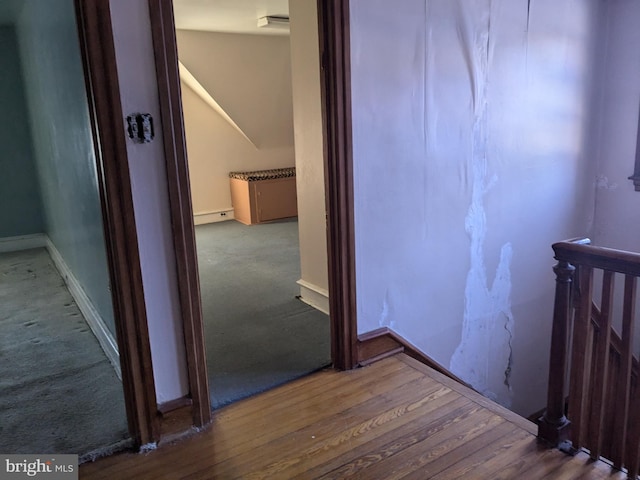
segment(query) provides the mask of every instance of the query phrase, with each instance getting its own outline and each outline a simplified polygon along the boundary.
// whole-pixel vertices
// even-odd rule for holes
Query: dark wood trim
[[[202,428],[193,426],[193,405],[189,398],[189,403],[177,408],[173,404],[171,410],[160,414],[161,436],[157,446],[167,445],[189,436],[202,430]]]
[[[108,0],[76,0],[75,4],[96,155],[99,184],[103,213],[103,220],[110,275],[117,338],[118,342],[129,431],[137,446],[155,442],[159,439],[160,427],[158,417],[148,329],[130,179],[124,126],[116,64],[115,50],[109,4]]]
[[[555,258],[560,261],[564,261],[575,265],[579,264],[592,268],[614,271],[628,275],[640,276],[640,253],[631,252],[603,247],[590,245],[588,239],[583,239],[579,241],[568,240],[570,241],[559,242],[552,245],[555,254]]]
[[[332,325],[332,356],[334,365],[342,370],[356,367],[356,318],[353,207],[350,82],[349,19],[348,0],[334,0],[327,2],[318,0],[320,47],[323,71],[321,82],[323,109],[328,229],[329,284]],[[201,309],[187,160],[184,136],[172,1],[148,0],[150,12],[162,117],[162,128],[165,145],[172,225],[188,358],[190,393],[193,400],[193,420],[196,427],[210,422],[210,413]]]
[[[637,138],[635,160],[634,173],[628,178],[633,181],[634,187],[636,191],[640,191],[640,120],[638,124]]]
[[[559,260],[554,269],[556,276],[556,288],[550,352],[550,368],[547,395],[547,407],[544,414],[538,421],[538,438],[555,447],[559,446],[568,440],[572,423],[565,416],[566,368],[568,361],[568,355],[567,346],[569,331],[572,286],[574,278],[575,267],[567,262]]]
[[[182,104],[172,0],[148,0],[157,75],[163,139],[168,182],[170,209],[183,327],[187,357],[190,396],[193,401],[193,424],[199,428],[211,421],[211,408],[206,363],[203,320],[202,316],[196,248],[185,138],[182,113]]]
[[[427,355],[418,348],[403,337],[392,331],[390,331],[391,336],[404,346],[404,353],[418,361],[430,367],[438,372],[475,391],[473,387],[439,363]]]
[[[546,407],[544,407],[526,417],[529,421],[537,425],[540,420],[543,416],[546,410]],[[566,396],[565,399],[565,405],[564,409],[565,413],[566,414],[568,407],[568,396]]]
[[[388,357],[404,351],[404,346],[391,336],[391,332],[388,327],[383,327],[359,336],[358,335],[357,348],[357,362],[358,366],[365,366]]]
[[[365,366],[388,357],[402,352],[421,363],[446,376],[470,389],[475,390],[473,387],[427,355],[418,348],[386,326],[372,331],[358,336],[357,347],[357,362],[358,366]]]
[[[339,369],[351,369],[357,365],[357,339],[354,216],[351,97],[349,0],[318,0],[318,14],[321,67],[321,88],[323,115],[327,216],[329,291],[333,365]]]
[[[542,408],[526,417],[527,419],[528,420],[537,425],[540,419],[544,414],[546,410],[546,408]]]
[[[184,397],[178,398],[158,405],[158,411],[161,416],[164,416],[173,411],[187,407],[190,407],[194,404],[190,396],[186,396]]]

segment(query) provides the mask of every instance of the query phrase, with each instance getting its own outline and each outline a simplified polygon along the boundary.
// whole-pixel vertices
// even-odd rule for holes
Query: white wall
[[[212,212],[232,209],[228,173],[232,171],[247,171],[294,166],[294,152],[293,145],[277,148],[257,149],[190,88],[183,83],[182,88],[183,109],[188,156],[193,209],[195,215],[205,215]]]
[[[140,112],[153,114],[156,137],[153,142],[146,144],[137,144],[128,139],[127,146],[140,254],[157,401],[163,403],[188,394],[188,383],[185,348],[180,310],[176,272],[176,262],[170,224],[167,182],[154,59],[152,46],[148,4],[143,0],[110,0],[118,74],[124,115]]]
[[[592,236],[593,244],[640,253],[640,192],[635,191],[632,181],[627,178],[633,173],[638,142],[638,122],[640,107],[640,58],[635,47],[640,44],[640,3],[632,0],[618,0],[611,2],[606,2],[603,7],[603,17],[606,23],[601,50],[601,56],[604,67],[600,70],[598,94],[596,101],[597,112],[594,116],[598,129],[593,137],[593,149],[598,163],[594,183],[596,194],[595,224]],[[623,278],[620,274],[616,280],[613,323],[618,332],[622,332]],[[640,352],[640,329],[636,327],[640,321],[640,311],[636,311],[635,352]],[[600,276],[596,275],[595,299],[600,300]]]
[[[194,212],[197,215],[231,209],[231,203],[228,173],[232,171],[258,170],[294,166],[294,153],[290,54],[288,37],[206,32],[179,30],[177,34],[180,60],[190,72],[249,139],[236,130],[192,90],[183,83],[183,104]]]
[[[328,287],[324,179],[324,166],[320,85],[317,9],[315,0],[301,0],[290,4],[291,36],[263,36],[178,30],[178,44],[181,61],[220,106],[249,138],[245,137],[186,84],[182,83],[183,105],[194,211],[197,221],[211,213],[231,209],[228,175],[230,171],[263,169],[296,166],[301,265],[301,294],[304,300],[328,312]],[[284,82],[282,75],[291,76]]]
[[[293,133],[289,40],[288,36],[270,36],[177,30],[179,59],[248,136],[259,149],[293,145]]]
[[[605,63],[601,72],[597,118],[600,130],[595,139],[594,150],[597,156],[596,197],[596,208],[595,227],[592,240],[597,245],[640,252],[640,192],[635,191],[632,181],[627,179],[633,172],[637,145],[638,119],[640,108],[640,56],[637,49],[640,44],[640,3],[632,0],[618,0],[605,3],[607,26],[607,41],[603,42]]]
[[[534,0],[527,12],[528,0],[406,0],[390,9],[386,0],[352,0],[352,39],[358,312],[360,334],[388,324],[429,354],[516,411],[528,414],[544,405],[553,287],[551,243],[559,239],[591,233],[595,168],[590,156],[594,96],[589,79],[594,77],[595,40],[601,40],[597,22],[599,2]],[[180,325],[176,317],[177,293],[171,249],[167,242],[168,222],[164,173],[152,161],[162,157],[160,138],[150,148],[130,145],[137,208],[147,212],[142,243],[145,282],[153,275],[145,289],[150,306],[154,368],[160,402],[168,400],[187,391]],[[121,82],[137,86],[123,96],[125,111],[144,110],[157,114],[153,85],[146,3],[112,0]],[[619,0],[614,9],[620,18],[611,32],[620,31],[622,46],[633,37],[632,1]],[[621,83],[632,93],[610,113],[637,125],[630,112],[636,87],[618,78],[607,93],[616,99]],[[508,365],[510,389],[503,384]],[[139,193],[149,193],[146,202]]]
[[[351,0],[352,70],[356,259],[359,334],[387,325],[490,397],[524,415],[544,407],[554,283],[551,243],[561,239],[590,233],[593,217],[593,161],[587,148],[591,127],[592,84],[598,28],[598,2],[578,0],[408,0],[392,4],[386,0]]]
[[[291,66],[292,74],[296,177],[298,201],[301,268],[301,296],[307,302],[315,305],[324,311],[328,311],[328,292],[326,216],[322,116],[320,85],[318,27],[316,0],[298,0],[290,3],[290,20]]]

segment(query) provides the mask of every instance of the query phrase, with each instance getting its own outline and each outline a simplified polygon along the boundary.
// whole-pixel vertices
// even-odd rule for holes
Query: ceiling
[[[234,33],[277,35],[289,35],[289,28],[257,28],[257,22],[258,18],[269,15],[289,15],[288,0],[174,0],[174,14],[177,29],[195,30]]]
[[[288,0],[174,0],[174,10],[176,25],[178,29],[271,35],[289,35],[289,28],[257,28],[257,19],[267,15],[289,15]],[[0,0],[0,24],[14,24],[24,0]]]

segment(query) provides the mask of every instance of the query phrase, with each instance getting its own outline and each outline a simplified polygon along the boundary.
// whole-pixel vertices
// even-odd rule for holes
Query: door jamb
[[[107,0],[75,0],[76,10],[96,153],[105,232],[129,429],[137,446],[160,441],[160,427],[151,360],[151,354],[126,147],[109,4]],[[357,365],[356,346],[357,338],[351,122],[349,26],[349,0],[317,0],[324,142],[332,359],[335,369],[351,369]],[[171,219],[186,348],[193,424],[200,427],[211,420],[196,253],[178,70],[172,0],[148,0],[158,84],[167,167]]]
[[[117,338],[118,342],[123,386],[129,433],[137,446],[158,442],[160,435],[160,425],[158,416],[144,293],[125,136],[109,2],[105,0],[75,0],[75,7],[96,160],[96,165],[103,217],[103,222]]]
[[[349,0],[317,0],[321,65],[321,86],[325,164],[325,190],[327,217],[329,292],[331,327],[332,360],[334,367],[343,370],[355,368],[357,364],[357,315],[356,290],[354,211],[352,128],[350,50],[350,21]]]
[[[203,320],[202,316],[196,248],[185,137],[182,110],[181,88],[179,75],[176,37],[172,2],[164,0],[148,0],[154,53],[155,57],[163,135],[173,241],[176,258],[179,294],[187,358],[187,365],[190,397],[192,402],[192,421],[197,428],[209,423],[211,419],[211,408],[206,363]]]
[[[325,161],[325,185],[327,216],[327,238],[329,273],[329,290],[331,321],[331,354],[334,367],[342,370],[357,367],[357,334],[355,280],[355,255],[353,209],[353,170],[351,132],[351,87],[349,33],[349,0],[317,0],[319,43],[322,72],[321,84]],[[181,98],[172,1],[148,0],[155,51],[166,153],[174,243],[178,259],[178,281],[183,308],[183,318],[187,348],[191,392],[194,403],[194,420],[198,426],[206,422],[209,402],[205,361],[202,318],[195,243]]]
[[[353,182],[351,124],[349,23],[349,0],[317,0],[320,56],[321,55],[321,85],[325,162],[325,185],[327,216],[328,262],[332,348],[332,361],[335,368],[348,370],[357,366],[356,344],[357,338],[353,204]],[[168,175],[174,243],[178,262],[178,284],[182,287],[183,317],[187,346],[192,394],[199,392],[201,406],[208,404],[208,391],[204,369],[204,342],[194,234],[182,111],[172,1],[149,0],[156,61],[158,71],[160,99],[165,143],[174,140],[167,148]],[[200,420],[196,425],[204,423],[204,412],[200,412]],[[195,381],[201,385],[194,391]]]

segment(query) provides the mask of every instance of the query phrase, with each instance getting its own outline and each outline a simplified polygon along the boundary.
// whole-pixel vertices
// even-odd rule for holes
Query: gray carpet
[[[300,277],[300,267],[297,222],[289,220],[260,225],[246,226],[233,220],[196,227],[196,234],[205,330],[206,351],[212,402],[214,408],[268,389],[314,371],[330,364],[330,328],[328,316],[298,300],[299,288],[296,282]]]
[[[45,249],[34,249],[25,251],[0,254],[0,453],[69,453],[85,455],[128,438],[125,408],[121,383],[82,316]]]

